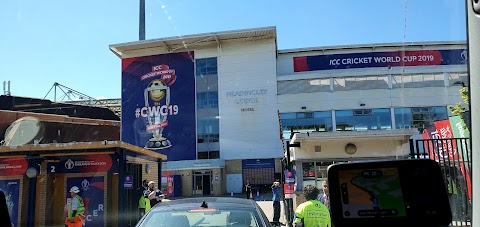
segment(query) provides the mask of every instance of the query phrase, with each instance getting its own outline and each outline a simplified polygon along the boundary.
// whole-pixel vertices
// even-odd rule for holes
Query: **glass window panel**
[[[330,111],[327,111],[323,112],[314,112],[314,118],[331,118],[331,113]]]
[[[446,107],[412,107],[410,108],[395,108],[394,112],[395,116],[396,128],[418,128],[420,131],[427,127],[434,125],[434,121],[443,120],[448,118],[448,111]]]
[[[217,58],[215,57],[211,58],[207,58],[206,61],[206,66],[209,67],[214,66],[216,69],[217,65]]]
[[[198,152],[198,159],[208,159],[208,152]]]
[[[305,118],[305,113],[296,113],[296,118],[298,119]]]
[[[277,88],[278,94],[293,94],[302,93],[325,92],[329,92],[330,90],[330,78],[325,79],[305,80],[282,81],[278,81],[277,84]]]
[[[353,111],[351,110],[338,110],[340,111],[335,111],[336,116],[339,117],[349,117],[353,116]]]
[[[469,83],[468,74],[466,73],[450,73],[448,77],[449,81],[449,86],[463,86],[468,87]]]
[[[314,163],[312,162],[305,162],[307,163],[302,163],[303,177],[303,187],[307,186],[308,185],[315,185],[315,174]]]
[[[198,76],[202,76],[207,74],[206,72],[206,68],[204,67],[200,67],[202,68],[197,67],[196,70],[196,75]]]
[[[412,88],[433,87],[444,87],[445,85],[444,78],[443,74],[413,74],[411,75],[398,75],[392,76],[392,87],[395,88]]]
[[[217,74],[217,67],[215,66],[209,66],[211,67],[207,67],[207,75],[213,75]]]
[[[206,67],[207,65],[207,59],[197,59],[196,62],[196,66],[197,68],[202,67]]]
[[[209,152],[209,158],[212,159],[218,159],[220,158],[220,154],[219,151],[213,151]]]
[[[388,89],[388,76],[358,76],[360,77],[355,77],[335,78],[334,81],[334,91],[360,90],[383,89]]]
[[[296,113],[281,113],[280,115],[280,119],[295,119],[296,117]]]
[[[391,129],[391,122],[390,109],[375,109],[371,110],[358,110],[336,111],[337,131],[350,130],[354,130],[358,131],[365,130],[380,130]],[[354,112],[357,114],[352,114]]]

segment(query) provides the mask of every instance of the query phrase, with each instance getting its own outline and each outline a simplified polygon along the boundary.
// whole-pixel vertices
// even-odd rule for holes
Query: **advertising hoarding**
[[[122,127],[121,140],[128,143],[164,154],[172,161],[181,160],[191,160],[196,159],[196,124],[195,119],[196,115],[195,94],[194,59],[193,52],[183,52],[122,59]]]
[[[450,65],[455,65],[466,64],[467,60],[466,50],[462,49],[454,49],[450,50],[430,50],[408,51],[376,52],[342,54],[304,56],[294,57],[294,72],[301,72],[321,70],[341,69],[360,68],[379,67],[412,66]]]
[[[11,226],[14,227],[18,226],[19,216],[19,197],[20,181],[19,179],[15,179],[13,180],[0,180],[0,189],[5,195],[6,202],[11,221]],[[0,221],[0,223],[4,224],[6,223],[4,223]]]
[[[84,227],[97,227],[104,226],[104,213],[105,209],[104,200],[104,192],[105,188],[103,175],[98,177],[85,177],[67,178],[67,185],[66,204],[70,204],[72,199],[69,191],[71,187],[76,186],[81,190],[78,194],[83,200],[85,208],[85,214],[84,212],[85,220]]]
[[[47,170],[48,168],[48,174],[65,173],[84,173],[93,172],[91,173],[100,172],[118,172],[118,163],[113,161],[112,156],[107,154],[98,154],[96,155],[72,156],[68,156],[60,157],[59,162],[52,163],[48,163]]]
[[[0,160],[0,176],[16,176],[23,175],[26,171],[28,167],[27,159],[23,158],[3,158],[1,159]]]

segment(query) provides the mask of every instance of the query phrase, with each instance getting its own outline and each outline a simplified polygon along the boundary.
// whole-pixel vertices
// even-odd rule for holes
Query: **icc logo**
[[[86,179],[85,179],[81,182],[82,190],[85,191],[89,189],[89,181]]]
[[[74,165],[74,162],[70,159],[68,159],[65,163],[65,168],[71,170],[69,169],[73,169]]]
[[[466,50],[463,50],[461,54],[462,62],[463,63],[467,62],[468,59]]]

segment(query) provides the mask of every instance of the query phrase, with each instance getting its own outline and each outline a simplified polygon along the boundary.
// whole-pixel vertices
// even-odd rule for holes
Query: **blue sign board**
[[[128,143],[167,155],[168,159],[173,161],[182,160],[196,160],[196,115],[195,94],[194,57],[192,52],[166,54],[122,59],[122,127],[121,140]]]
[[[124,181],[123,183],[124,189],[133,189],[133,175],[127,175],[125,176],[124,177]]]
[[[242,168],[244,169],[248,169],[267,168],[274,168],[275,166],[275,161],[272,157],[272,159],[250,159],[242,160]]]
[[[357,68],[380,67],[413,66],[451,65],[459,65],[466,64],[467,60],[467,52],[463,49],[452,49],[450,50],[428,50],[406,51],[380,52],[353,53],[345,54],[322,55],[294,57],[294,72],[300,72],[321,70],[342,69]]]

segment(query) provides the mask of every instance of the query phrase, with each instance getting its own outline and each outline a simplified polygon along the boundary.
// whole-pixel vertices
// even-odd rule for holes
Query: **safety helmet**
[[[78,187],[77,186],[73,186],[70,190],[70,192],[79,193],[80,191]]]

